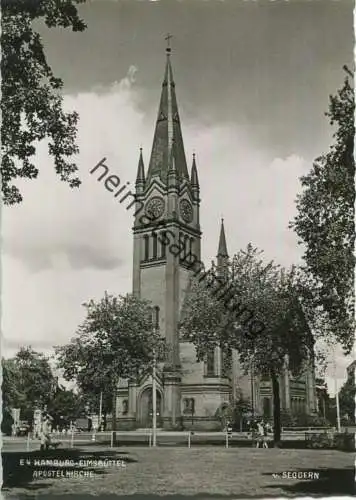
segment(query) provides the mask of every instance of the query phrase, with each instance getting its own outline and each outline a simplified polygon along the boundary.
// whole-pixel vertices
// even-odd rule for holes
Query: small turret
[[[195,153],[193,153],[193,159],[191,171],[191,183],[193,195],[193,198],[198,201],[199,199],[199,192],[200,190],[198,176],[196,164]]]
[[[143,157],[142,152],[142,148],[140,148],[140,153],[138,166],[136,180],[136,192],[137,194],[141,194],[144,190],[145,186],[145,175]]]
[[[224,225],[224,220],[222,217],[221,224],[219,242],[218,248],[217,261],[217,272],[220,277],[225,276],[227,272],[228,260],[229,258],[227,249],[225,232]]]

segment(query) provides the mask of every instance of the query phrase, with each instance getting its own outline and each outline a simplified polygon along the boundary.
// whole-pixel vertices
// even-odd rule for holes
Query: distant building
[[[273,411],[271,382],[265,378],[243,373],[236,356],[232,361],[232,370],[226,370],[224,356],[219,347],[209,354],[205,362],[197,363],[194,345],[178,339],[178,321],[184,297],[192,272],[184,259],[185,254],[193,254],[200,262],[201,248],[200,205],[200,187],[195,155],[188,173],[172,69],[170,48],[168,48],[161,96],[150,161],[146,172],[141,149],[139,158],[136,181],[136,213],[133,231],[133,293],[152,302],[157,308],[160,329],[170,347],[166,360],[157,369],[157,407],[158,425],[169,429],[179,427],[182,423],[185,428],[206,429],[219,429],[221,425],[218,415],[233,399],[242,397],[251,400],[256,413],[271,416]],[[150,374],[146,374],[140,381],[120,381],[117,400],[118,428],[125,429],[150,426],[152,421],[152,387]],[[310,369],[302,376],[296,379],[286,374],[280,378],[282,408],[295,412],[311,413],[316,410],[314,371]],[[221,221],[216,267],[221,272],[229,259],[224,225]],[[181,250],[177,257],[167,250],[167,238],[170,243],[176,242]]]

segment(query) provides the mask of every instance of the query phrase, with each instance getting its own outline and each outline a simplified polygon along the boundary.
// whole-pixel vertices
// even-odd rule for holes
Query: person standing
[[[262,424],[263,426],[263,446],[264,448],[268,448],[268,444],[267,440],[268,436],[268,422],[267,424],[264,420]]]
[[[259,446],[261,443],[263,448],[264,446],[264,427],[262,423],[263,422],[258,422],[257,425],[257,437],[256,448],[259,448]]]
[[[40,436],[41,443],[40,450],[48,450],[50,445],[50,422],[49,417],[45,416],[42,422]]]
[[[258,433],[257,424],[255,420],[251,420],[249,429],[251,433],[252,445],[252,447],[254,447],[256,443],[257,445]]]

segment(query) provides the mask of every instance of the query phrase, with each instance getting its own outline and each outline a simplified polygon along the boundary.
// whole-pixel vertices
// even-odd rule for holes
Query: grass
[[[306,495],[321,496],[353,495],[353,455],[332,450],[291,450],[240,448],[229,449],[212,447],[196,448],[121,448],[116,451],[96,451],[96,453],[111,460],[115,457],[127,460],[126,468],[109,467],[89,478],[68,478],[33,480],[20,487],[12,487],[4,490],[4,499],[13,499],[44,498],[69,500],[93,498],[116,499],[130,498],[134,500],[142,499],[146,500],[161,497],[170,496],[171,500],[186,499],[215,499],[289,497]],[[280,474],[287,471],[308,471],[319,472],[319,479],[283,479]],[[83,457],[83,452],[76,450],[77,456]],[[63,450],[68,456],[74,450]]]

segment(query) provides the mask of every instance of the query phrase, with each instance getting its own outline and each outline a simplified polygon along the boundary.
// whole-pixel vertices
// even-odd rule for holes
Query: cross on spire
[[[169,53],[171,52],[171,48],[170,39],[174,36],[169,33],[167,33],[165,37],[165,39],[167,43],[166,52]]]

